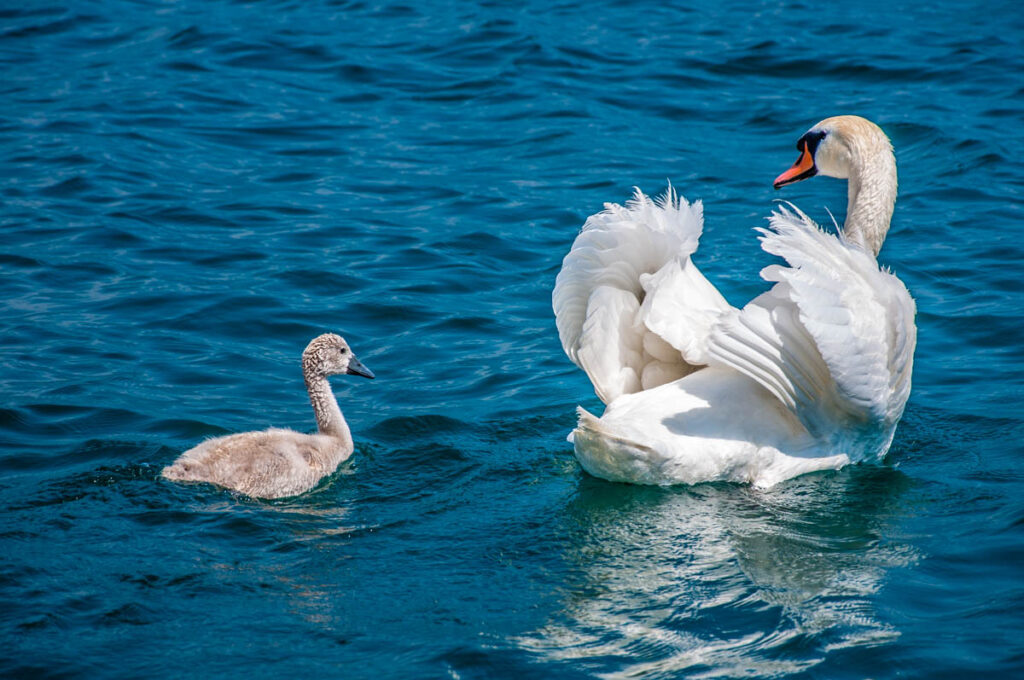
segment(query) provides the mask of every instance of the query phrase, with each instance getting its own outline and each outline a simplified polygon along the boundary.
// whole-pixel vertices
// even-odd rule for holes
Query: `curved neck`
[[[306,384],[318,427],[319,433],[339,439],[348,446],[353,446],[351,433],[334,396],[329,381],[324,377],[311,377],[307,375],[305,379]]]
[[[843,232],[847,240],[857,244],[877,256],[888,232],[896,198],[897,188],[897,177],[895,159],[889,147],[869,154],[854,156],[848,183],[848,206]]]

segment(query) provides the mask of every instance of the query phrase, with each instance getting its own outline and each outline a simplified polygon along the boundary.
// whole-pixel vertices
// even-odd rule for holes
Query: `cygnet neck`
[[[341,412],[329,382],[325,376],[306,370],[305,375],[305,381],[317,424],[320,433],[340,440],[347,446],[352,446],[353,442],[350,430]]]

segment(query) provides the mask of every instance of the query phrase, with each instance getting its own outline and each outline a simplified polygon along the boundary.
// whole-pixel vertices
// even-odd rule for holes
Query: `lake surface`
[[[262,677],[449,678],[1008,677],[1024,673],[1024,284],[1024,76],[1024,12],[1018,2],[717,3],[535,2],[109,2],[3,4],[0,22],[0,676],[12,678]],[[919,334],[913,393],[885,464],[797,478],[765,493],[735,484],[650,489],[604,482],[582,473],[565,439],[578,404],[601,410],[587,379],[561,352],[549,297],[561,261],[586,217],[639,188],[656,195],[671,181],[684,196],[705,201],[706,230],[695,261],[734,305],[766,288],[756,273],[771,261],[754,234],[781,196],[824,223],[845,210],[845,183],[820,177],[773,193],[770,181],[794,162],[796,139],[818,119],[853,112],[878,121],[895,143],[901,194],[881,261],[901,277],[917,300]],[[322,485],[302,497],[263,503],[208,486],[165,483],[159,469],[204,437],[267,427],[314,428],[297,360],[309,339],[326,330],[342,333],[378,380],[336,377],[336,392],[357,439],[356,454]]]

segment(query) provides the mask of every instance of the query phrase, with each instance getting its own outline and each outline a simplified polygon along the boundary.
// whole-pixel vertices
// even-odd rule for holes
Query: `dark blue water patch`
[[[73,28],[79,28],[98,19],[97,15],[77,15],[65,19],[50,21],[43,21],[15,29],[11,29],[0,34],[0,38],[7,39],[25,39],[65,32]],[[49,12],[42,12],[34,15],[18,13],[15,17],[46,16]]]
[[[368,435],[385,442],[397,443],[407,440],[411,437],[417,437],[444,432],[455,433],[469,429],[471,430],[472,426],[452,418],[438,415],[423,415],[409,418],[394,418],[379,423],[367,432]]]
[[[127,424],[137,421],[139,415],[128,410],[75,405],[49,404],[33,404],[20,409],[8,409],[4,411],[5,428],[12,433],[55,436],[65,439],[62,435],[76,434],[85,431],[122,428]],[[26,466],[46,465],[48,460],[25,457],[18,459],[12,457],[9,462],[13,465]],[[69,454],[72,458],[82,455],[88,457],[85,452],[90,451],[90,443],[86,442],[74,453]]]

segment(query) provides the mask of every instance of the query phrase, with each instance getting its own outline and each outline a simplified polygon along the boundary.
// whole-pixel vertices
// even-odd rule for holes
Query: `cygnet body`
[[[162,476],[169,480],[209,482],[257,498],[279,498],[297,495],[312,489],[322,478],[334,472],[339,464],[349,458],[354,448],[352,436],[331,389],[328,376],[338,374],[348,374],[374,378],[374,374],[356,358],[343,338],[335,334],[323,334],[310,342],[302,356],[303,374],[318,426],[318,434],[305,434],[291,430],[274,428],[263,431],[247,432],[210,439],[185,452],[171,465],[163,469]]]

